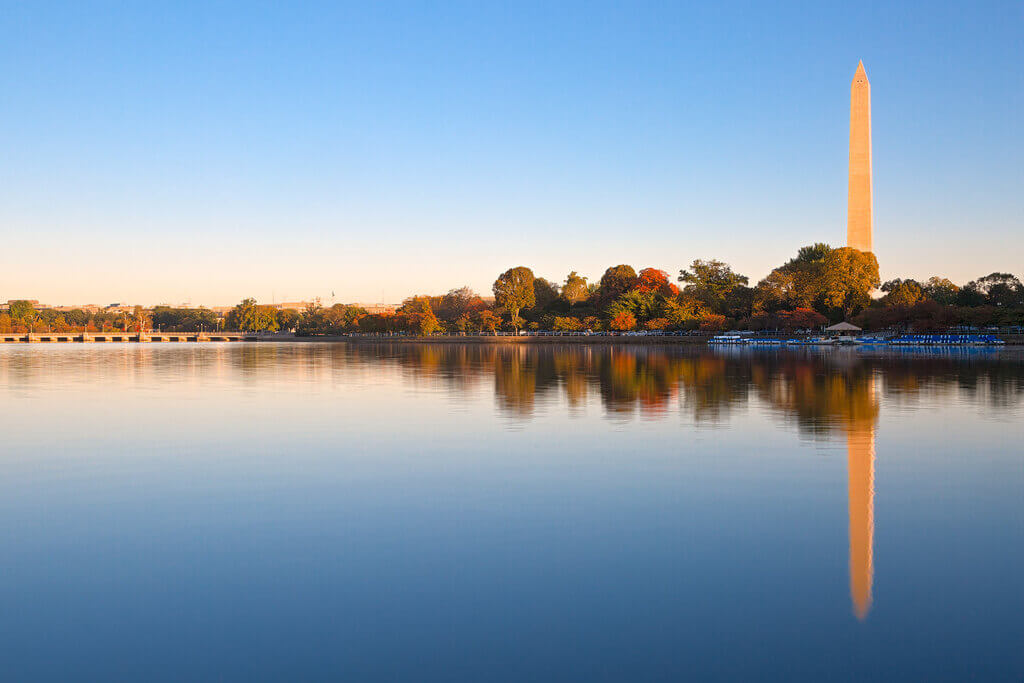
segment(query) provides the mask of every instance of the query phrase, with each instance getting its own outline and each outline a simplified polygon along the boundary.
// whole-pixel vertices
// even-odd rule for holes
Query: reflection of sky
[[[5,420],[0,482],[0,639],[8,645],[7,669],[16,679],[139,678],[260,677],[438,678],[441,671],[475,679],[758,678],[768,669],[786,678],[1009,678],[1022,672],[1019,573],[1024,557],[1020,402],[957,387],[989,383],[1021,387],[1019,360],[964,367],[945,365],[836,364],[839,356],[738,358],[723,365],[697,351],[646,351],[613,367],[596,351],[575,366],[554,352],[524,352],[516,370],[484,349],[457,358],[451,350],[356,349],[327,345],[0,347],[0,399]],[[834,397],[861,396],[861,377],[876,377],[877,408],[874,514],[874,604],[863,624],[850,615],[845,418],[862,413]],[[840,378],[841,392],[772,403],[768,397],[817,390]],[[573,408],[567,394],[572,366],[583,372],[586,394]],[[765,392],[764,376],[783,388]],[[833,425],[817,431],[808,419]]]

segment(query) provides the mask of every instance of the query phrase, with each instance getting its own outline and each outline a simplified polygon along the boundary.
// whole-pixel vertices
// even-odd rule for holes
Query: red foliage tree
[[[626,312],[621,312],[610,321],[609,325],[612,330],[623,331],[633,330],[636,326],[636,318],[632,313]]]
[[[669,274],[665,271],[653,268],[646,268],[640,271],[634,289],[642,293],[657,293],[666,296],[673,296],[677,295],[679,291],[678,287],[669,282]]]

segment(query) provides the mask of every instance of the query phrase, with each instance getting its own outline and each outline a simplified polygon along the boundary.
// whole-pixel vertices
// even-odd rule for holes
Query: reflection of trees
[[[795,419],[801,430],[811,433],[826,433],[838,428],[847,431],[851,429],[874,425],[877,419],[879,408],[873,382],[874,370],[870,365],[858,362],[848,363],[835,363],[836,358],[830,355],[802,356],[781,355],[772,358],[771,362],[760,362],[752,374],[753,383],[761,399],[774,410]]]
[[[782,417],[794,420],[801,430],[816,435],[835,430],[846,432],[876,423],[879,410],[874,383],[878,377],[882,393],[912,400],[943,392],[963,392],[987,405],[1006,408],[1018,404],[1024,394],[1024,364],[1020,358],[913,358],[887,355],[871,356],[837,349],[823,353],[763,353],[725,354],[705,348],[585,345],[544,346],[469,344],[385,344],[348,346],[344,354],[355,362],[374,364],[396,362],[407,379],[437,382],[453,393],[492,380],[499,409],[524,418],[560,396],[573,408],[596,396],[609,414],[659,416],[675,403],[699,422],[719,422],[733,409],[746,405],[752,396]]]
[[[699,422],[718,422],[753,397],[777,415],[794,420],[801,430],[814,434],[874,424],[879,411],[872,383],[877,380],[880,394],[891,400],[913,401],[962,396],[993,409],[1014,408],[1024,395],[1024,358],[1013,353],[969,353],[915,356],[891,353],[874,355],[837,349],[822,353],[806,352],[724,353],[706,348],[596,345],[410,344],[156,344],[78,348],[9,347],[0,354],[0,378],[9,389],[53,380],[105,384],[150,378],[188,383],[235,378],[249,384],[271,379],[283,390],[301,383],[326,379],[335,384],[358,380],[372,381],[385,377],[458,395],[492,385],[500,411],[527,418],[545,404],[561,400],[576,408],[596,399],[609,414],[658,417],[675,405]]]

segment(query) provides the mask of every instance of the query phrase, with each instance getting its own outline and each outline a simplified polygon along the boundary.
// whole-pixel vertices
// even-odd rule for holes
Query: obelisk
[[[850,146],[849,153],[848,210],[847,246],[866,252],[872,251],[871,129],[870,116],[870,85],[862,61],[858,65],[851,86]]]

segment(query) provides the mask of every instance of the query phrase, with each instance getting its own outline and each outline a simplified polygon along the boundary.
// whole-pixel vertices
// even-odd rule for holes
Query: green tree
[[[9,308],[8,312],[13,321],[27,323],[35,320],[36,312],[32,303],[27,300],[14,300],[9,302]]]
[[[518,332],[521,323],[519,315],[520,310],[533,307],[535,303],[534,278],[533,272],[528,268],[520,266],[510,269],[498,277],[493,286],[493,291],[497,305],[509,312],[513,327]]]
[[[1024,305],[1024,288],[1018,278],[1011,274],[994,272],[969,283],[965,288],[975,290],[984,296],[986,304],[998,307],[1011,307]]]
[[[882,284],[881,291],[888,293],[881,299],[882,305],[898,307],[910,307],[927,298],[924,288],[917,281],[910,279],[903,280],[899,279],[893,279]]]
[[[232,309],[228,314],[226,322],[229,328],[247,332],[264,331],[270,331],[278,329],[276,311],[273,307],[257,305],[254,298],[246,298]]]
[[[679,281],[686,283],[684,290],[692,296],[704,304],[706,308],[718,313],[724,313],[726,309],[726,300],[736,290],[745,287],[749,281],[748,277],[734,272],[730,265],[716,259],[707,260],[697,259],[692,262],[689,270],[680,270]]]
[[[948,279],[932,275],[924,285],[926,295],[931,299],[942,305],[951,305],[956,303],[958,293],[960,288]]]
[[[665,298],[653,291],[643,292],[635,289],[625,293],[609,305],[606,310],[606,314],[609,319],[614,319],[624,312],[630,313],[635,319],[641,322],[660,315],[664,306]]]

